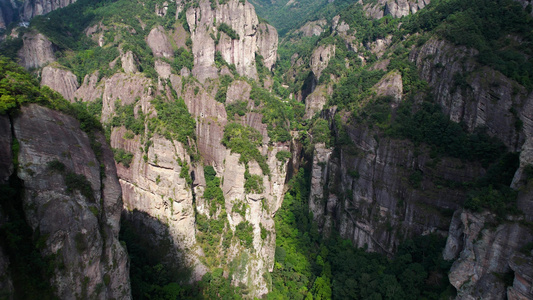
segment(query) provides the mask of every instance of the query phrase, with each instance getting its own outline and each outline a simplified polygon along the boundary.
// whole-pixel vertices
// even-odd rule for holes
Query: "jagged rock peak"
[[[237,71],[240,75],[252,78],[257,78],[256,61],[256,52],[263,56],[265,66],[270,69],[275,62],[277,49],[277,33],[274,27],[267,24],[260,24],[253,6],[249,3],[236,0],[231,0],[214,8],[208,0],[201,0],[197,6],[189,8],[186,13],[188,25],[191,30],[191,38],[193,43],[192,50],[194,57],[194,64],[193,73],[200,81],[217,76],[217,69],[215,65],[215,55],[218,50],[221,56],[227,63],[235,65]]]
[[[27,0],[24,4],[21,11],[21,19],[24,21],[30,21],[33,17],[46,14],[54,10],[65,7],[77,1],[75,0]]]
[[[369,4],[365,5],[365,9],[368,16],[379,19],[385,16],[390,15],[396,18],[402,17],[411,14],[415,13],[430,3],[430,0],[378,0],[376,4]]]

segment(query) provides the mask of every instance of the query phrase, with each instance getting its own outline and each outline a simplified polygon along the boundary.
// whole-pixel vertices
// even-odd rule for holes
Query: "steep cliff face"
[[[122,208],[121,192],[111,151],[105,145],[105,137],[99,133],[94,137],[95,141],[101,144],[101,155],[97,157],[91,147],[91,142],[85,133],[80,130],[78,121],[61,113],[35,105],[21,107],[21,112],[13,119],[13,123],[2,131],[2,149],[6,148],[7,138],[12,129],[19,146],[17,175],[23,183],[22,207],[28,223],[35,235],[40,236],[39,252],[41,256],[53,259],[54,266],[50,280],[57,296],[62,299],[82,297],[128,299],[130,296],[129,269],[126,251],[118,241],[119,221]]]
[[[313,176],[309,203],[316,221],[326,232],[331,226],[335,226],[345,238],[349,238],[359,247],[367,246],[369,250],[388,253],[394,252],[395,248],[404,238],[433,232],[443,234],[447,232],[452,212],[461,206],[466,197],[465,191],[436,183],[449,181],[467,182],[481,175],[483,171],[480,166],[449,158],[441,159],[431,158],[429,150],[424,147],[416,147],[409,142],[380,136],[379,132],[357,126],[346,129],[350,137],[351,145],[328,150],[322,146],[316,148],[313,163]]]
[[[450,282],[458,291],[458,298],[472,299],[476,298],[489,299],[503,299],[507,292],[504,280],[504,274],[515,271],[516,278],[525,277],[524,271],[520,272],[519,265],[520,259],[512,256],[533,239],[533,235],[529,228],[518,223],[510,223],[493,226],[498,223],[494,220],[495,216],[488,213],[474,213],[458,210],[454,214],[450,227],[450,232],[443,255],[446,260],[455,260],[449,275]],[[522,281],[518,280],[516,287],[520,291],[525,290],[519,285]]]
[[[158,25],[148,30],[144,40],[154,56],[154,68],[159,78],[147,78],[138,69],[139,58],[131,52],[122,53],[111,63],[122,64],[123,71],[101,79],[98,72],[87,75],[79,87],[75,76],[58,65],[46,66],[41,73],[41,84],[49,86],[71,101],[76,98],[88,103],[102,103],[101,120],[103,124],[112,124],[110,139],[112,148],[132,156],[127,163],[117,162],[117,170],[124,200],[125,218],[135,228],[147,231],[148,241],[172,245],[164,250],[164,261],[176,261],[177,266],[190,272],[190,281],[197,281],[215,268],[229,269],[228,265],[232,262],[231,277],[233,286],[246,286],[250,297],[265,295],[270,289],[263,273],[271,271],[274,263],[275,239],[273,216],[281,204],[286,176],[286,161],[279,160],[275,155],[280,151],[289,151],[289,143],[271,143],[261,113],[251,112],[254,103],[250,99],[252,79],[257,78],[256,60],[261,57],[266,68],[271,69],[277,58],[277,32],[272,26],[258,22],[254,9],[249,3],[236,0],[214,6],[208,1],[200,1],[198,5],[189,7],[185,12],[192,42],[194,66],[190,77],[186,67],[175,71],[168,62],[176,57],[176,46],[185,48],[188,34],[180,24],[170,30]],[[196,122],[195,136],[189,136],[186,143],[153,128],[150,119],[159,117],[154,103],[156,99],[173,102],[178,97],[183,99],[189,113]],[[240,160],[240,154],[234,153],[222,144],[225,126],[232,122],[256,129],[264,139],[258,149],[265,160],[269,173],[252,160],[245,165]],[[215,64],[215,51],[220,51],[220,57],[230,65],[234,65],[236,74],[250,78],[246,80],[233,80],[225,92],[227,104],[246,102],[250,112],[240,116],[227,117],[225,105],[215,100],[219,84],[218,75],[235,76],[228,68]],[[199,231],[198,218],[207,218],[208,222],[220,220],[225,223],[224,232],[230,237],[228,250],[215,254],[207,252],[205,234]],[[202,196],[207,186],[204,176],[204,166],[213,166],[218,177],[222,179],[220,185],[225,201],[216,213],[212,213],[212,204]],[[114,124],[124,118],[137,118],[146,124],[134,131],[128,126]],[[87,34],[100,42],[101,31],[115,30],[101,24],[86,30]],[[251,228],[251,244],[244,243],[236,237],[242,225]],[[244,187],[249,175],[262,184],[254,191]],[[133,117],[124,113],[125,107],[132,107]],[[103,40],[100,47],[111,41]],[[185,7],[178,5],[178,11]]]
[[[191,38],[193,43],[192,50],[194,57],[194,65],[193,74],[202,82],[208,78],[213,78],[217,76],[215,61],[215,53],[219,51],[222,58],[229,64],[234,64],[239,74],[253,79],[257,79],[256,60],[256,53],[262,55],[265,60],[265,67],[271,68],[276,58],[277,42],[277,32],[273,27],[267,24],[259,24],[254,8],[249,2],[240,2],[236,0],[232,0],[213,9],[209,1],[204,0],[199,2],[198,6],[187,9],[187,20],[191,33]]]
[[[533,95],[520,85],[506,77],[499,72],[485,66],[480,66],[475,60],[476,51],[465,47],[458,47],[443,40],[431,39],[420,48],[410,53],[410,59],[417,64],[421,76],[434,90],[435,99],[444,109],[452,121],[464,123],[471,132],[478,127],[486,127],[491,134],[503,141],[510,150],[519,151],[525,139],[529,137],[533,131],[532,123],[530,118]],[[518,122],[523,123],[523,126],[517,126]],[[516,107],[522,107],[518,111]]]
[[[56,1],[44,0],[28,1],[30,0],[24,2],[23,6],[21,8],[21,20],[28,21],[37,16],[46,14],[54,10],[65,7],[77,1],[74,0],[62,0]]]
[[[31,32],[24,34],[23,38],[23,47],[19,50],[18,55],[20,59],[20,63],[24,68],[28,69],[32,69],[41,67],[50,62],[54,61],[55,57],[53,53],[53,48],[52,44],[45,36],[40,33]]]
[[[409,0],[380,0],[373,4],[369,4],[365,5],[365,10],[368,16],[378,19],[389,15],[397,18],[413,14],[422,9],[428,4],[430,3],[430,0],[417,0],[413,1]]]

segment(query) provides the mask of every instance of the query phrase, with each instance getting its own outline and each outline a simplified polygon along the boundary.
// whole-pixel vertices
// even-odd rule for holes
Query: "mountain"
[[[440,298],[527,299],[531,296],[531,160],[530,150],[532,86],[531,43],[531,4],[509,0],[441,1],[269,2],[223,1],[107,1],[81,0],[32,19],[29,27],[6,27],[0,51],[34,74],[30,75],[2,57],[1,91],[3,196],[0,238],[0,283],[8,299],[35,297],[167,299],[194,298],[342,299],[347,298]],[[28,259],[37,272],[20,267]]]

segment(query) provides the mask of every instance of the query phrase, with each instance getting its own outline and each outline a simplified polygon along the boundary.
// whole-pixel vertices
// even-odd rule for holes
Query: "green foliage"
[[[234,102],[226,105],[226,109],[228,117],[229,120],[233,119],[235,115],[236,114],[241,117],[245,115],[248,110],[247,108],[248,106],[248,102],[246,101],[236,101]],[[218,91],[217,94],[218,96]]]
[[[312,126],[310,130],[312,137],[313,144],[314,143],[325,143],[327,148],[331,146],[331,138],[332,136],[330,130],[329,124],[326,120],[319,118],[312,124]]]
[[[150,102],[153,104],[157,112],[157,117],[149,120],[151,128],[156,128],[155,130],[170,140],[175,139],[185,145],[189,145],[189,139],[195,139],[195,131],[196,125],[195,121],[190,114],[184,101],[182,98],[174,99],[176,100],[164,101],[161,97],[157,97]]]
[[[340,109],[345,108],[358,107],[357,105],[364,99],[372,95],[370,88],[374,86],[383,76],[385,72],[381,70],[377,70],[371,71],[364,69],[363,70],[351,72],[346,78],[342,79],[333,93],[330,104],[333,105],[337,105]]]
[[[238,239],[242,241],[243,245],[244,246],[249,249],[253,249],[253,225],[251,224],[247,221],[239,223],[236,227],[235,234],[235,235]]]
[[[292,158],[292,155],[290,151],[282,150],[276,153],[276,157],[280,162],[284,163],[288,160]]]
[[[449,120],[447,116],[443,114],[439,105],[427,102],[423,102],[417,111],[413,112],[411,103],[408,101],[401,103],[396,113],[396,118],[388,132],[393,136],[397,137],[406,138],[416,143],[425,143],[436,148],[438,152],[454,157],[472,161],[480,161],[486,166],[495,161],[505,152],[505,147],[502,142],[490,137],[481,130],[477,130],[474,134],[469,134],[458,124]]]
[[[185,67],[186,68],[190,70],[192,70],[193,66],[194,66],[194,62],[192,53],[183,48],[179,48],[175,53],[174,55],[174,59],[171,64],[171,66],[177,74],[180,74],[181,69]]]
[[[111,124],[114,127],[124,126],[127,129],[133,131],[137,135],[138,135],[144,132],[144,117],[141,111],[139,109],[138,114],[139,116],[136,118],[134,113],[136,104],[134,103],[126,105],[122,105],[120,100],[115,101],[115,115],[112,119]]]
[[[263,178],[259,175],[255,174],[251,174],[248,172],[248,168],[247,167],[244,175],[245,179],[245,181],[244,188],[246,193],[256,193],[261,194],[264,190]]]
[[[127,151],[121,148],[115,148],[114,150],[113,148],[114,158],[116,162],[121,164],[128,168],[129,168],[131,163],[134,156],[133,153]]]
[[[273,95],[269,91],[254,84],[249,98],[254,102],[255,106],[261,106],[260,112],[263,115],[262,122],[267,125],[268,135],[272,142],[285,142],[291,140],[290,129],[293,128],[298,128],[303,122],[303,116],[305,111],[305,107],[302,104],[295,101],[284,101]]]
[[[78,83],[82,83],[86,75],[91,74],[98,70],[100,79],[105,76],[109,77],[113,74],[119,71],[120,64],[116,63],[114,68],[110,68],[109,65],[112,61],[118,57],[120,53],[116,47],[97,47],[78,51],[71,55],[67,54],[59,59],[60,64],[70,69],[77,77]]]
[[[193,181],[192,180],[190,173],[190,169],[189,164],[185,161],[178,158],[178,164],[179,164],[181,168],[179,176],[185,179],[188,186],[192,186]]]
[[[218,30],[225,33],[233,40],[239,40],[240,38],[236,31],[227,24],[225,23],[220,23],[218,27]]]
[[[66,168],[64,164],[58,160],[56,159],[47,163],[47,168],[53,171],[59,172],[60,173],[64,173]]]
[[[382,254],[366,252],[362,249],[355,249],[350,241],[340,238],[337,232],[333,231],[330,238],[321,238],[308,212],[309,174],[301,170],[291,181],[289,191],[286,195],[283,203],[275,218],[276,230],[276,246],[274,271],[272,274],[273,290],[266,299],[435,299],[451,297],[453,289],[447,281],[446,275],[451,263],[443,261],[441,252],[445,244],[445,239],[436,235],[423,236],[405,241],[400,245],[394,258],[390,260]]]
[[[266,239],[268,234],[268,230],[260,223],[259,222],[261,233],[261,239],[264,240]]]
[[[263,157],[257,148],[261,146],[263,137],[260,132],[253,128],[236,123],[228,123],[224,130],[224,135],[221,143],[233,152],[240,154],[239,162],[246,164],[251,160],[255,160],[259,165],[265,175],[270,175],[270,171],[267,164],[264,155]]]
[[[67,172],[65,175],[65,183],[67,187],[67,192],[71,193],[75,190],[77,190],[85,197],[89,200],[95,202],[93,191],[90,183],[84,175],[71,172]]]
[[[517,1],[503,0],[493,1],[481,0],[467,1],[454,0],[450,1],[434,1],[428,7],[412,17],[403,26],[408,32],[425,31],[432,31],[452,42],[479,50],[478,61],[494,68],[530,89],[533,88],[532,74],[533,66],[527,59],[532,53],[533,35],[530,30],[533,20]],[[512,36],[520,36],[520,42],[513,41]]]
[[[221,103],[225,103],[226,102],[226,98],[227,90],[229,86],[233,81],[232,77],[228,75],[224,75],[220,77],[220,82],[215,98],[215,100]]]
[[[232,213],[237,213],[243,217],[241,218],[245,218],[247,206],[247,204],[243,202],[239,203],[235,203],[232,208]]]
[[[224,194],[220,186],[220,178],[216,177],[216,173],[212,166],[204,166],[204,175],[206,182],[206,187],[204,191],[203,198],[207,200],[209,204],[210,210],[210,214],[212,217],[216,213],[219,208],[224,208],[225,202]]]

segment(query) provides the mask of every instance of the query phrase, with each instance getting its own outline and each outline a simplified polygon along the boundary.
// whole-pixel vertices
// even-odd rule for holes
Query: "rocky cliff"
[[[50,263],[49,267],[51,272],[50,283],[57,297],[64,299],[84,297],[92,297],[98,299],[130,299],[129,262],[124,247],[118,242],[119,221],[122,208],[121,193],[111,150],[106,146],[104,135],[98,134],[90,138],[81,129],[78,121],[61,113],[35,105],[21,107],[20,113],[9,122],[7,118],[2,117],[2,151],[9,150],[14,143],[18,145],[18,150],[15,154],[18,168],[17,173],[10,176],[18,178],[22,184],[22,205],[26,221],[37,240],[39,254]],[[19,290],[21,277],[15,277],[13,282],[16,289],[11,288],[15,297],[28,292]],[[14,216],[3,214],[2,222],[9,222]],[[91,146],[98,144],[101,148],[98,157]],[[3,285],[9,288],[10,282],[3,281]],[[1,170],[14,170],[12,165]],[[3,184],[8,173],[2,175]],[[11,158],[9,154],[1,157]]]
[[[204,0],[199,2],[198,7],[193,7],[187,10],[187,20],[191,33],[191,38],[193,43],[192,50],[194,57],[194,66],[193,73],[202,83],[205,79],[216,77],[215,54],[218,50],[222,58],[229,64],[234,64],[239,74],[253,79],[257,79],[256,60],[256,52],[264,58],[264,63],[267,68],[271,69],[276,59],[277,43],[277,32],[273,27],[267,24],[260,24],[257,17],[253,6],[249,3],[232,0],[224,4],[218,5],[213,9],[209,1]]]
[[[232,78],[240,75],[249,79],[233,81],[225,93],[228,105],[234,102],[250,102],[251,79],[258,79],[256,61],[261,57],[266,68],[271,69],[277,57],[277,33],[273,27],[259,22],[250,3],[236,0],[214,6],[208,1],[200,1],[197,6],[177,7],[185,10],[189,33],[181,27],[169,30],[161,26],[154,26],[143,39],[152,52],[158,78],[148,78],[138,71],[138,57],[130,52],[123,53],[112,63],[122,65],[122,71],[100,79],[98,73],[87,75],[78,87],[76,75],[55,63],[41,70],[41,84],[49,86],[71,101],[77,99],[89,103],[102,103],[101,120],[103,124],[111,124],[123,118],[137,118],[147,123],[140,130],[124,125],[112,125],[110,139],[112,148],[132,156],[127,163],[117,162],[117,171],[123,194],[125,218],[135,228],[148,231],[146,235],[152,243],[167,243],[172,246],[162,249],[165,262],[175,261],[177,267],[189,270],[191,281],[199,281],[205,273],[219,267],[229,271],[228,264],[233,264],[231,276],[232,284],[246,287],[250,297],[264,295],[270,290],[263,274],[272,270],[274,261],[275,237],[273,215],[281,205],[286,174],[286,163],[275,158],[278,151],[289,151],[289,143],[272,143],[268,136],[267,125],[262,123],[262,115],[251,111],[237,118],[227,116],[225,105],[214,100],[220,85],[218,77],[223,74]],[[225,126],[233,121],[258,131],[264,139],[258,149],[266,162],[269,174],[254,161],[243,164],[238,153],[233,153],[222,144]],[[196,123],[194,135],[180,140],[150,126],[161,113],[152,102],[158,99],[172,102],[183,99],[189,114]],[[207,218],[207,222],[223,221],[225,225],[224,232],[230,235],[229,249],[219,253],[212,253],[198,224],[200,218]],[[221,188],[225,200],[215,213],[210,209],[214,205],[202,196],[207,187],[204,175],[204,166],[213,166],[217,177],[222,179]],[[176,46],[187,49],[186,40],[189,36],[192,41],[191,50],[194,60],[191,77],[187,68],[175,71],[168,62],[175,57]],[[239,224],[251,227],[252,244],[248,244],[236,238]],[[246,176],[251,176],[261,184],[260,188],[251,191],[245,188]],[[100,31],[113,31],[111,27],[100,25],[86,32],[90,36],[98,36]],[[214,60],[217,52],[228,66],[235,66],[235,74]],[[132,107],[133,116],[123,115],[124,107]],[[105,46],[109,41],[103,41],[99,46]],[[23,57],[30,56],[25,52],[21,52]]]
[[[368,16],[378,19],[389,15],[393,17],[397,18],[413,14],[422,9],[428,4],[430,3],[430,0],[418,0],[414,1],[404,0],[380,0],[376,3],[366,4],[365,6],[365,10]]]

